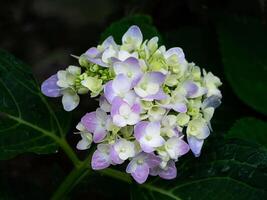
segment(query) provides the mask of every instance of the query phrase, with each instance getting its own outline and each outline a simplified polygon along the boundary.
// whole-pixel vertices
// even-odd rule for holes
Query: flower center
[[[120,152],[123,153],[126,151],[126,147],[125,149],[124,147],[120,149]]]
[[[148,141],[152,140],[152,136],[148,135],[147,136],[146,134],[145,139]]]
[[[131,73],[133,72],[128,72],[127,75],[130,79],[131,78],[133,74]]]
[[[137,161],[137,165],[138,164],[140,165],[144,163],[144,160],[142,159],[138,159]]]
[[[142,83],[140,86],[141,89],[146,90],[147,90],[147,83]]]

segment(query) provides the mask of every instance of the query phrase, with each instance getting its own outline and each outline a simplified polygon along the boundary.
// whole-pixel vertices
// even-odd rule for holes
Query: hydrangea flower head
[[[211,132],[211,120],[215,110],[221,103],[222,94],[218,88],[222,83],[219,78],[192,63],[188,62],[182,49],[178,47],[168,49],[164,46],[158,46],[158,37],[154,37],[149,40],[143,40],[143,35],[138,26],[132,25],[123,36],[121,44],[116,44],[112,36],[108,37],[103,43],[89,49],[79,57],[79,66],[70,66],[47,79],[42,85],[41,90],[48,97],[62,97],[63,108],[67,111],[71,111],[78,106],[80,99],[79,95],[90,94],[91,97],[98,97],[99,107],[94,111],[85,114],[77,126],[78,132],[81,136],[81,140],[76,144],[79,150],[89,149],[92,143],[97,143],[97,148],[93,154],[91,162],[92,169],[99,170],[115,165],[127,163],[126,171],[140,184],[144,183],[149,175],[158,176],[164,179],[174,179],[177,174],[176,166],[181,158],[190,152],[195,156],[200,156],[204,142]]]

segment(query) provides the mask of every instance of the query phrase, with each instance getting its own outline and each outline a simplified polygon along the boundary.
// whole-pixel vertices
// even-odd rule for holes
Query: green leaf
[[[69,118],[68,114],[64,112],[64,117],[61,117],[62,121],[59,121],[58,116],[62,116],[62,112],[55,113],[41,93],[38,85],[32,76],[30,68],[20,61],[8,53],[0,49],[0,120],[0,159],[8,159],[25,152],[32,152],[40,154],[55,153],[58,148],[58,143],[60,143],[59,136],[65,133]]]
[[[267,31],[266,27],[256,20],[248,19],[243,19],[243,21],[233,18],[229,20],[225,20],[218,25],[218,33],[224,67],[226,76],[236,95],[247,104],[259,112],[267,115],[267,95],[265,95],[267,92],[267,42]]]
[[[236,138],[245,140],[253,142],[255,142],[264,146],[267,147],[267,123],[261,120],[254,118],[244,118],[237,121],[230,130],[225,136],[225,137],[230,138]]]
[[[238,200],[263,200],[267,198],[267,150],[260,146],[241,141],[237,141],[231,140],[226,143],[221,139],[214,144],[221,144],[219,145],[213,145],[213,148],[205,149],[199,159],[193,158],[183,161],[178,161],[178,176],[175,180],[169,181],[160,180],[158,177],[149,183],[138,186],[135,187],[132,192],[132,200],[141,200],[145,199],[164,200],[223,200],[227,199],[232,200],[240,199]],[[210,141],[214,143],[216,141]]]
[[[159,45],[162,41],[162,38],[160,34],[157,29],[153,26],[151,17],[146,15],[136,15],[132,16],[126,17],[118,21],[114,22],[102,33],[101,37],[101,41],[105,40],[108,36],[113,36],[115,41],[118,43],[121,43],[121,39],[123,35],[131,25],[138,25],[142,32],[144,39],[150,39],[155,36],[159,36]]]

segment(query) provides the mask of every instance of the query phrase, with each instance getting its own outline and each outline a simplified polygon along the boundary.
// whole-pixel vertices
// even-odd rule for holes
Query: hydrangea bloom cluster
[[[96,111],[85,114],[76,128],[82,139],[77,144],[77,149],[84,150],[90,148],[92,142],[97,143],[97,148],[92,157],[91,165],[94,170],[100,170],[113,165],[121,164],[129,160],[126,170],[140,184],[145,182],[149,175],[158,176],[164,179],[174,179],[177,173],[176,164],[180,157],[186,154],[191,150],[195,156],[199,156],[205,139],[210,135],[210,121],[216,107],[220,106],[222,94],[218,88],[222,83],[219,78],[192,63],[188,63],[181,48],[176,47],[166,50],[165,46],[158,46],[158,37],[143,41],[143,36],[139,28],[134,25],[129,28],[122,38],[122,45],[116,44],[111,35],[102,44],[91,48],[78,58],[80,66],[70,66],[47,79],[42,85],[42,92],[49,97],[62,97],[63,108],[67,111],[71,111],[79,105],[79,95],[90,93],[91,97],[99,97],[99,107]]]

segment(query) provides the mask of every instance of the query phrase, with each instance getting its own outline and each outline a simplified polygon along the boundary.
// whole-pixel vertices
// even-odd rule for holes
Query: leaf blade
[[[58,119],[54,112],[41,93],[39,87],[31,73],[29,67],[8,53],[0,49],[0,111],[1,115],[0,126],[0,159],[9,159],[21,153],[32,152],[41,154],[46,153],[53,153],[57,151],[58,147],[60,134],[63,134],[63,129],[59,123]],[[68,119],[68,115],[66,115],[66,119]]]
[[[200,160],[190,159],[177,168],[181,175],[172,181],[166,181],[158,179],[147,184],[141,185],[134,190],[132,194],[132,199],[153,199],[182,200],[189,199],[193,200],[198,199],[202,200],[207,199],[217,200],[228,199],[265,199],[267,196],[267,186],[266,184],[267,176],[265,172],[267,165],[267,150],[258,145],[254,145],[241,141],[228,141],[218,147],[215,146],[207,152],[203,152]]]
[[[232,18],[228,20],[225,20],[218,24],[218,33],[225,73],[228,80],[234,91],[239,98],[254,109],[266,115],[267,113],[267,96],[265,95],[267,91],[267,78],[266,80],[267,72],[267,56],[266,52],[267,38],[266,40],[267,29],[256,20],[247,18],[242,20],[237,18]]]
[[[243,118],[237,121],[225,136],[227,138],[231,138],[242,139],[248,141],[254,142],[262,145],[266,147],[267,149],[267,135],[266,137],[267,131],[267,123],[261,120],[255,118],[249,117],[245,118]]]

